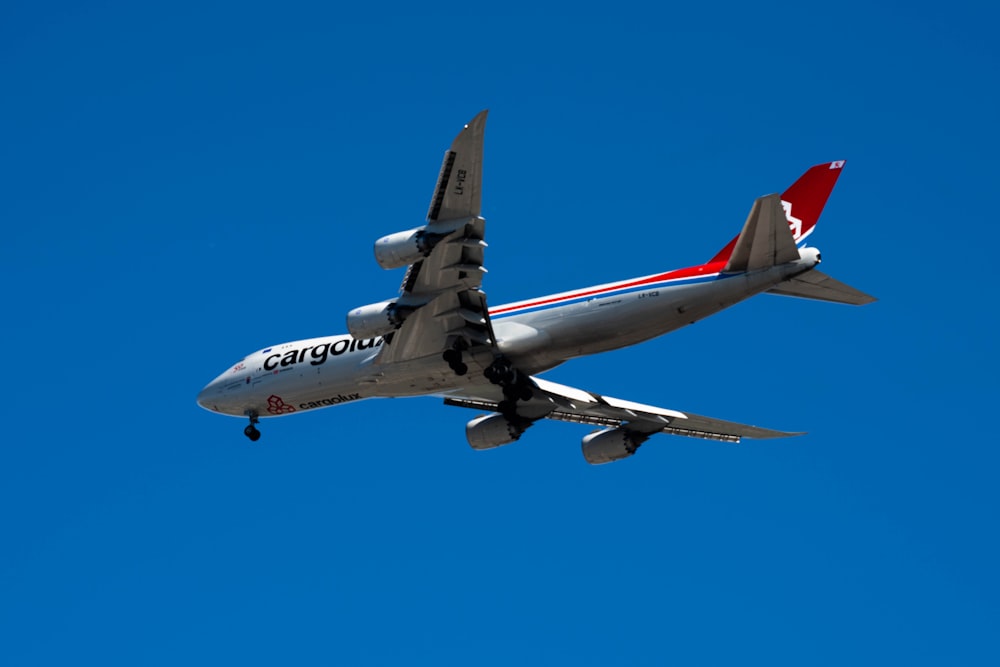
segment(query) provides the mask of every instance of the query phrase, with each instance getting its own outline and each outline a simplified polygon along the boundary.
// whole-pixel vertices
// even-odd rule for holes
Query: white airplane
[[[256,442],[260,418],[285,416],[374,397],[438,396],[448,405],[488,411],[467,423],[466,436],[474,450],[490,449],[516,441],[536,420],[551,419],[604,427],[582,438],[582,452],[588,463],[601,464],[631,456],[652,434],[661,433],[733,442],[746,438],[770,438],[797,435],[627,401],[561,385],[537,376],[571,359],[633,345],[681,328],[762,292],[859,305],[875,299],[818,271],[820,251],[801,244],[811,234],[845,162],[839,161],[813,166],[784,193],[757,198],[740,234],[706,264],[489,308],[481,285],[484,274],[485,222],[480,213],[483,142],[487,111],[482,112],[463,128],[445,155],[424,226],[383,237],[375,242],[375,259],[385,269],[408,267],[398,297],[351,310],[346,316],[349,334],[306,339],[267,347],[242,359],[206,386],[197,397],[198,404],[209,410],[250,420],[243,433]]]

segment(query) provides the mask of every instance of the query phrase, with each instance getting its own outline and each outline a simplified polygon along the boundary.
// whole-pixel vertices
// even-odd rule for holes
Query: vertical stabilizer
[[[765,269],[797,260],[800,256],[784,213],[780,196],[775,194],[756,199],[740,234],[737,238],[731,255],[723,271],[727,272],[744,272]]]
[[[814,166],[808,170],[780,196],[780,202],[795,243],[800,244],[813,232],[823,209],[846,162],[841,160]],[[711,262],[728,261],[733,253],[739,237],[736,237],[712,258]]]

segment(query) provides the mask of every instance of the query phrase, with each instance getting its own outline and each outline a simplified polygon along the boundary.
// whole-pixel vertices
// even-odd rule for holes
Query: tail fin
[[[781,196],[781,203],[795,243],[799,244],[812,233],[824,207],[845,163],[841,160],[817,165],[809,169],[790,187]],[[718,253],[709,262],[728,261],[737,247],[738,235]]]
[[[755,202],[722,272],[744,272],[768,268],[800,259],[800,254],[790,231],[779,195],[775,194],[758,198]]]

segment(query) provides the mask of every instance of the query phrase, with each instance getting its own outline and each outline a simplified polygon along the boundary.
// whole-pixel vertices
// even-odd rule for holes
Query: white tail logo
[[[802,238],[802,228],[803,224],[801,219],[797,218],[792,215],[792,203],[782,199],[781,203],[787,220],[788,220],[790,229],[793,235],[793,239],[797,242]]]

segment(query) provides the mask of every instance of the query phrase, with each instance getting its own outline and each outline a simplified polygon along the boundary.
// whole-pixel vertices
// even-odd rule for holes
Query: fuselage
[[[543,372],[573,358],[613,350],[643,342],[695,322],[813,268],[819,261],[819,252],[805,248],[799,260],[755,272],[723,273],[723,261],[498,306],[489,309],[498,348],[516,367],[531,375]],[[459,376],[437,355],[400,364],[380,364],[376,358],[384,342],[382,338],[357,340],[346,334],[296,341],[272,346],[246,356],[208,384],[198,396],[198,403],[208,410],[241,417],[251,414],[261,417],[281,416],[376,397],[442,394],[482,381],[482,371],[492,360],[491,352],[469,356],[470,373]]]

